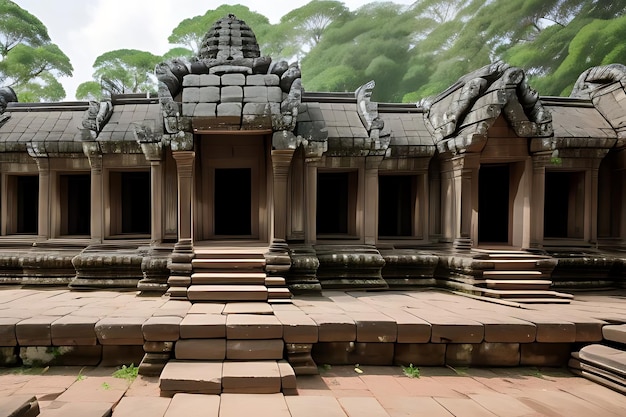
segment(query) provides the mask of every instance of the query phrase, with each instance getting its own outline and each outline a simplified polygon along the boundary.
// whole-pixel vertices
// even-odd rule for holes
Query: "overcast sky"
[[[91,80],[93,71],[92,66],[98,56],[105,52],[118,49],[132,49],[145,50],[161,56],[172,47],[167,40],[173,29],[184,19],[204,14],[207,10],[216,8],[222,4],[241,4],[268,17],[271,23],[277,23],[284,14],[309,2],[309,0],[271,0],[267,1],[253,0],[218,1],[180,0],[14,0],[18,5],[37,17],[47,27],[51,40],[69,57],[74,69],[73,78],[65,77],[60,79],[66,91],[66,100],[73,100],[76,88],[80,83]],[[352,10],[371,2],[367,0],[348,0],[343,3]],[[399,4],[411,4],[416,0],[393,0]]]

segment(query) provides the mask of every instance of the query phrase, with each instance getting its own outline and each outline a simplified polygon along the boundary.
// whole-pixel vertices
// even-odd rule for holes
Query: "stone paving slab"
[[[290,417],[352,416],[367,417],[415,415],[438,416],[462,416],[471,415],[512,417],[531,416],[624,416],[626,409],[626,396],[582,378],[574,376],[564,369],[542,368],[486,368],[454,369],[437,367],[420,369],[420,378],[409,378],[403,375],[400,367],[360,367],[361,373],[357,373],[353,366],[333,366],[317,375],[297,377],[299,395],[286,397],[281,394],[226,394],[220,395],[177,394],[172,398],[159,397],[158,378],[138,378],[132,383],[110,377],[115,368],[52,367],[45,372],[29,373],[17,373],[9,369],[0,369],[0,393],[7,393],[26,385],[43,387],[52,385],[60,378],[70,382],[65,391],[73,394],[39,401],[42,416],[105,416],[113,408],[113,417],[123,417],[133,410],[133,415],[177,417],[266,415]],[[8,393],[0,398],[10,398]],[[110,388],[103,387],[105,381]]]

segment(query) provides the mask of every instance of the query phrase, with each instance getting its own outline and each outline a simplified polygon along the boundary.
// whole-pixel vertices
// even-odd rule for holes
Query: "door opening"
[[[510,169],[508,164],[487,164],[481,165],[479,173],[478,236],[479,243],[509,243],[510,179]]]
[[[252,234],[251,213],[251,199],[252,177],[250,168],[220,168],[215,170],[214,199],[214,229],[216,235],[225,235],[244,236]]]

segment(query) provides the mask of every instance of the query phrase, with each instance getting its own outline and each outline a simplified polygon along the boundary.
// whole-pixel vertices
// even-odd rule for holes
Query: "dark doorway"
[[[545,179],[544,222],[544,237],[553,238],[583,238],[584,186],[584,173],[578,172],[546,172]]]
[[[252,170],[249,168],[221,168],[215,170],[214,197],[214,233],[217,235],[230,235],[243,236],[252,234],[251,212],[252,194]]]
[[[63,175],[60,177],[62,213],[61,211],[62,221],[62,234],[69,235],[90,235],[90,205],[91,201],[90,186],[90,175]]]
[[[481,165],[479,172],[479,177],[478,232],[478,240],[482,243],[509,243],[509,195],[510,173],[508,164],[494,164],[492,165]]]
[[[382,237],[392,237],[413,236],[412,232],[414,205],[414,194],[413,177],[406,175],[401,176],[385,175],[379,177],[378,235]]]
[[[39,185],[39,180],[38,176],[19,176],[16,178],[17,194],[17,198],[16,217],[17,223],[15,231],[20,234],[37,234],[38,230],[38,207]]]
[[[317,217],[316,222],[317,234],[349,234],[349,215],[348,217],[349,208],[350,173],[345,172],[337,173],[327,173],[318,173],[317,184]]]
[[[150,234],[151,228],[151,213],[150,172],[121,172],[121,179],[122,231],[123,234]]]

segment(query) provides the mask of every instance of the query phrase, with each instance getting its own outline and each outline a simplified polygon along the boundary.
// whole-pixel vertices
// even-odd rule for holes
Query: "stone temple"
[[[253,32],[244,22],[231,15],[216,22],[206,33],[198,56],[189,61],[173,60],[158,65],[155,72],[159,82],[158,96],[121,95],[102,102],[21,103],[9,87],[0,93],[0,284],[67,285],[73,289],[118,288],[160,293],[195,302],[221,300],[287,302],[293,294],[315,294],[324,289],[371,289],[444,287],[472,294],[522,302],[569,302],[572,288],[599,288],[623,285],[626,226],[626,66],[617,64],[593,68],[581,74],[570,97],[542,97],[529,86],[524,71],[498,61],[464,76],[442,93],[417,105],[372,102],[373,80],[350,93],[305,92],[298,65],[263,57]]]

